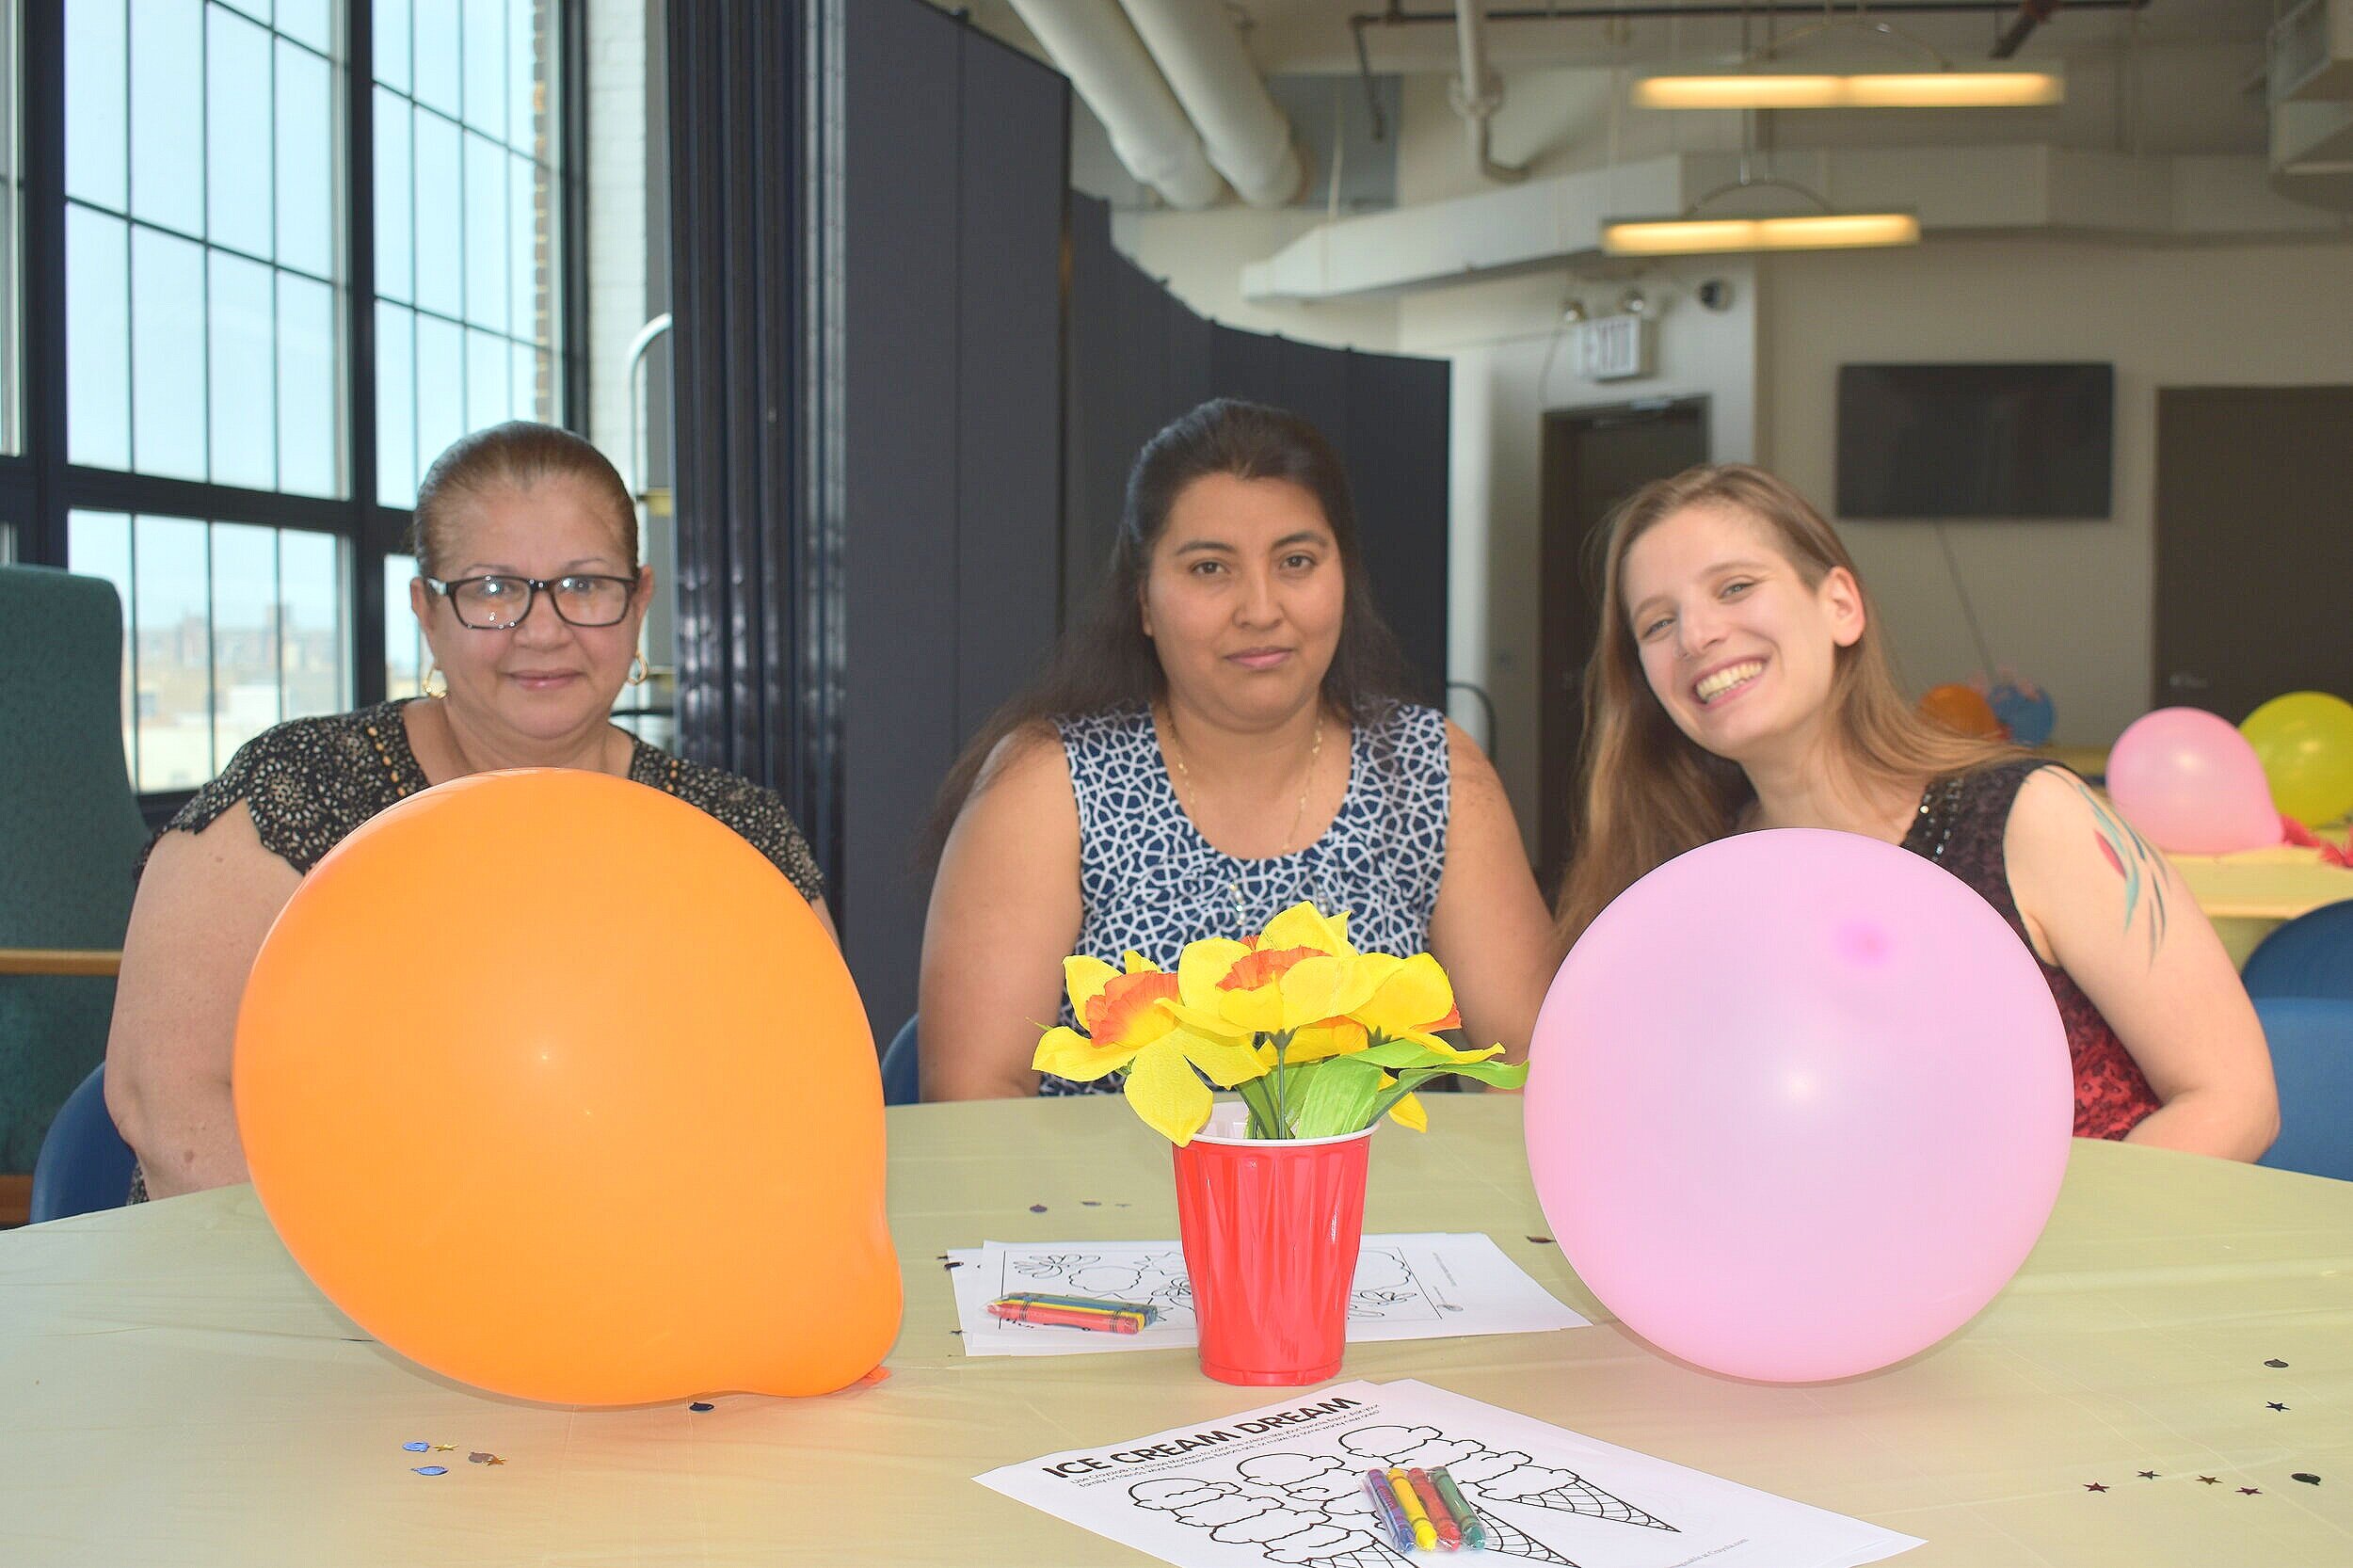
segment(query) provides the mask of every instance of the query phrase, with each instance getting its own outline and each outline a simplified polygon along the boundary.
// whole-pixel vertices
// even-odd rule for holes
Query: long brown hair
[[[1614,509],[1603,527],[1602,588],[1594,648],[1583,679],[1584,729],[1577,851],[1561,897],[1557,932],[1563,952],[1617,895],[1664,861],[1730,833],[1755,793],[1739,765],[1699,747],[1677,728],[1644,676],[1624,598],[1624,562],[1633,543],[1656,525],[1695,504],[1733,508],[1770,525],[1781,552],[1810,588],[1841,568],[1853,576],[1865,608],[1865,627],[1854,645],[1835,649],[1829,702],[1835,743],[1861,783],[1904,789],[2020,755],[2015,748],[1954,733],[1922,717],[1902,696],[1874,607],[1836,532],[1794,488],[1763,469],[1742,464],[1701,465],[1641,488]]]
[[[1409,696],[1408,676],[1401,648],[1378,609],[1360,547],[1352,495],[1340,458],[1311,423],[1288,411],[1233,398],[1202,403],[1158,432],[1143,448],[1130,470],[1119,528],[1108,569],[1083,615],[1063,634],[1042,676],[995,712],[963,751],[942,786],[923,845],[924,858],[933,862],[994,750],[1008,737],[1057,717],[1157,701],[1165,692],[1166,677],[1141,618],[1142,595],[1154,552],[1177,496],[1193,482],[1219,473],[1244,480],[1279,479],[1300,487],[1316,501],[1334,536],[1345,581],[1342,621],[1337,648],[1321,682],[1322,698],[1337,713],[1354,718],[1377,703]]]

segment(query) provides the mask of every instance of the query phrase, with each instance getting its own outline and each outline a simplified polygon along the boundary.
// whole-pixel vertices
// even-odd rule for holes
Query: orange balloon
[[[2009,731],[1993,712],[1985,696],[1967,684],[1948,683],[1933,687],[1923,696],[1919,710],[1932,721],[1964,735],[1987,739],[2006,739]]]
[[[728,1390],[806,1396],[845,1387],[875,1368],[897,1336],[903,1294],[885,1211],[884,1118],[877,1060],[863,1005],[837,950],[787,878],[728,826],[662,792],[592,772],[540,770],[468,776],[407,800],[356,830],[305,878],[270,932],[250,975],[237,1026],[233,1100],[259,1198],[290,1252],[322,1291],[371,1336],[436,1372],[502,1394],[558,1403],[624,1405]]]

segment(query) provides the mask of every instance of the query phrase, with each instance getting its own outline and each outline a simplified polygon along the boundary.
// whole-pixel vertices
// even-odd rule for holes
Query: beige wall
[[[2353,383],[2353,245],[2137,248],[2051,241],[1940,239],[1910,251],[1776,257],[1762,264],[1759,396],[1765,459],[1827,509],[1833,498],[1835,368],[1844,360],[2107,360],[2117,367],[2114,516],[2105,521],[1945,523],[1944,529],[1996,659],[2052,690],[2062,742],[2104,744],[2150,706],[2155,403],[2161,386]],[[1889,627],[1903,673],[1913,688],[1968,677],[1979,664],[1933,528],[1926,523],[1857,522],[1841,527]]]

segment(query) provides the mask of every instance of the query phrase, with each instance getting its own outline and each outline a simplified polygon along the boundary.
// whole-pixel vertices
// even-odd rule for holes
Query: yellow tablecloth
[[[1202,1379],[1189,1352],[969,1361],[959,1356],[942,1251],[984,1240],[1173,1237],[1168,1153],[1116,1100],[906,1108],[891,1112],[891,1211],[907,1286],[908,1316],[885,1384],[814,1401],[722,1397],[714,1408],[582,1412],[522,1406],[445,1384],[361,1338],[295,1271],[245,1188],[0,1234],[0,1563],[482,1568],[491,1565],[1138,1563],[1151,1560],[977,1486],[968,1478],[1002,1464],[1250,1408],[1270,1397]],[[1417,1377],[1568,1428],[1926,1538],[1905,1565],[2332,1565],[2353,1561],[2353,1185],[2105,1144],[2077,1144],[2058,1212],[2018,1281],[1962,1335],[1900,1368],[1834,1385],[1791,1388],[1736,1384],[1663,1360],[1613,1324],[1537,1336],[1352,1347],[1343,1377]],[[1604,1317],[1550,1244],[1528,1183],[1513,1099],[1437,1100],[1426,1137],[1384,1129],[1375,1144],[1368,1228],[1403,1232],[1482,1227],[1565,1301]],[[455,1444],[450,1475],[421,1479],[402,1442]],[[466,1464],[474,1448],[504,1456],[499,1467]]]

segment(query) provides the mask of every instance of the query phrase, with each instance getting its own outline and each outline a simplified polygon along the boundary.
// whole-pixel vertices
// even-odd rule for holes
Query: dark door
[[[1574,801],[1582,732],[1581,681],[1594,638],[1599,591],[1599,525],[1614,505],[1642,485],[1708,460],[1707,399],[1701,397],[1548,412],[1544,432],[1540,726],[1539,877],[1549,898],[1556,890],[1573,847]]]
[[[2353,694],[2353,490],[2344,468],[2353,450],[2353,386],[2160,389],[2158,396],[2152,707],[2185,705],[2209,710],[2236,724],[2267,698],[2301,689]]]

